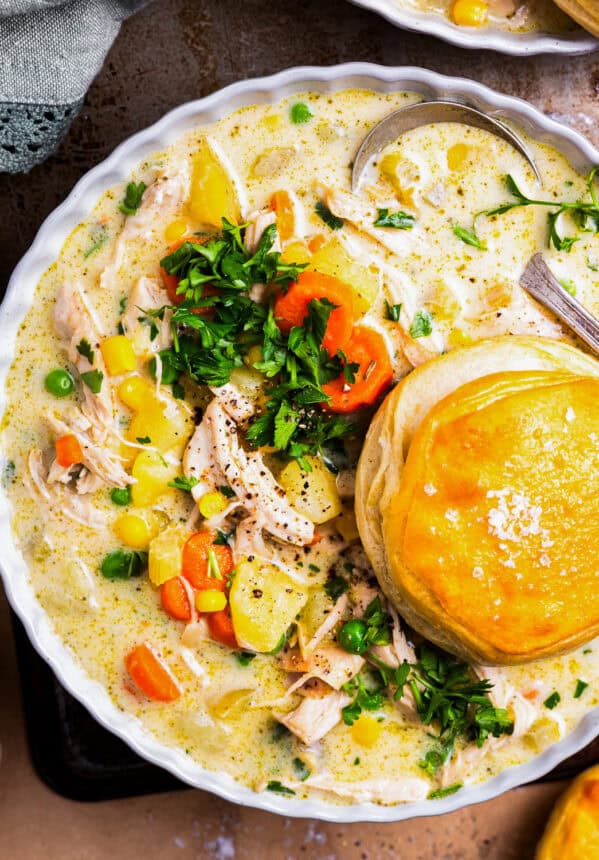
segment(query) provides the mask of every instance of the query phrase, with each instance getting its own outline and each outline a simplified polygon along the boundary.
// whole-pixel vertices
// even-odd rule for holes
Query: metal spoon
[[[520,280],[520,285],[542,304],[549,309],[589,346],[595,353],[599,354],[599,321],[594,317],[572,296],[560,285],[543,259],[542,254],[536,253],[529,262]]]
[[[354,160],[352,172],[352,191],[357,191],[365,168],[372,156],[397,139],[406,132],[423,125],[442,122],[451,122],[474,126],[489,132],[510,143],[527,161],[539,183],[542,184],[541,177],[534,160],[522,139],[503,123],[467,105],[449,101],[423,101],[400,108],[375,125],[363,141]]]

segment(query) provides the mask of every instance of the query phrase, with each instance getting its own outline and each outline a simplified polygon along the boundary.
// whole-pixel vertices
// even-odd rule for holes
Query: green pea
[[[161,381],[162,384],[169,384],[176,383],[180,374],[168,361],[162,358]],[[156,380],[156,359],[154,356],[149,363],[149,369],[152,379]]]
[[[116,487],[111,490],[110,497],[112,501],[115,505],[121,506],[125,506],[129,504],[131,500],[131,489],[129,485],[124,488],[120,488]]]
[[[67,396],[73,393],[75,387],[75,383],[73,378],[68,371],[58,368],[47,374],[44,381],[45,388],[50,393],[59,398]]]
[[[359,619],[354,619],[345,623],[341,628],[338,635],[338,641],[342,648],[348,652],[354,654],[362,654],[367,650],[368,646],[366,639],[366,635],[368,628],[367,624],[363,621]]]

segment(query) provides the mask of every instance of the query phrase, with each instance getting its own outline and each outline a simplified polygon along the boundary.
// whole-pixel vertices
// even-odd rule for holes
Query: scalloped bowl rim
[[[599,49],[599,40],[580,27],[563,36],[551,34],[543,31],[513,32],[494,26],[483,28],[475,28],[459,26],[433,12],[419,12],[412,10],[399,8],[392,0],[349,0],[353,4],[378,14],[394,25],[400,28],[433,36],[465,49],[486,49],[516,56],[530,56],[538,54],[547,54],[576,55],[590,53]]]
[[[63,203],[44,221],[31,246],[14,271],[0,313],[0,413],[6,407],[5,380],[12,360],[18,328],[32,302],[35,288],[43,272],[55,260],[72,228],[85,219],[105,189],[128,176],[132,168],[150,153],[161,150],[193,126],[210,123],[244,105],[273,102],[299,91],[331,92],[353,86],[383,92],[401,91],[418,92],[430,98],[450,96],[517,123],[536,139],[559,147],[580,171],[599,161],[599,153],[580,134],[550,119],[524,101],[495,92],[475,82],[460,78],[451,78],[416,67],[387,67],[364,63],[351,63],[332,67],[297,67],[269,77],[240,81],[204,98],[175,108],[156,123],[120,144],[111,155],[81,178]],[[21,620],[34,647],[47,662],[65,688],[82,703],[98,722],[118,736],[142,757],[194,787],[207,790],[227,800],[287,816],[316,818],[336,822],[376,821],[387,822],[443,813],[492,798],[507,790],[540,777],[590,742],[599,732],[599,707],[587,713],[572,733],[525,764],[508,768],[484,783],[465,787],[454,795],[442,799],[417,801],[393,806],[364,803],[342,806],[311,797],[307,800],[284,798],[268,791],[256,792],[234,780],[229,774],[206,770],[178,749],[161,744],[137,719],[119,710],[99,682],[91,679],[53,630],[50,619],[40,605],[28,580],[27,566],[16,547],[10,524],[11,510],[6,492],[0,492],[0,541],[4,547],[0,568],[9,602]]]

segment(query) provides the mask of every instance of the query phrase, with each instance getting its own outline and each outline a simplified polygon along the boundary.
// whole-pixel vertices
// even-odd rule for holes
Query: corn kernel
[[[363,746],[370,747],[374,746],[379,737],[382,730],[382,724],[374,717],[363,714],[354,722],[351,731],[353,740]]]
[[[221,611],[226,607],[227,601],[226,595],[221,591],[209,589],[197,592],[195,598],[196,609],[200,612],[207,613]]]
[[[225,510],[229,503],[226,497],[220,491],[213,491],[204,494],[199,500],[198,503],[199,511],[204,518],[209,519],[221,513]]]
[[[143,518],[134,514],[124,514],[117,519],[113,525],[113,530],[118,539],[127,546],[137,549],[145,549],[148,545],[151,535],[150,528]]]
[[[188,231],[188,222],[184,219],[176,219],[167,226],[164,233],[165,237],[168,242],[175,242],[182,238]]]
[[[487,21],[488,7],[486,0],[456,0],[452,9],[452,16],[454,23],[460,26],[476,27],[484,25]]]
[[[107,371],[110,376],[117,376],[135,370],[137,362],[131,343],[127,337],[123,335],[117,335],[108,338],[103,341],[100,348]]]
[[[460,167],[467,157],[469,149],[467,145],[460,142],[450,147],[447,152],[447,164],[449,169],[453,171]]]
[[[118,387],[117,392],[120,400],[131,409],[136,411],[142,408],[142,407],[152,393],[152,390],[146,382],[138,376],[132,376],[123,380]]]

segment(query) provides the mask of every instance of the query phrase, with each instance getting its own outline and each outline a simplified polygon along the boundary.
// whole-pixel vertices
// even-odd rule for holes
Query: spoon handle
[[[536,253],[529,262],[520,280],[520,285],[543,305],[555,313],[555,315],[574,331],[595,353],[599,354],[599,321],[588,312],[577,300],[564,290],[555,278],[540,253]]]

